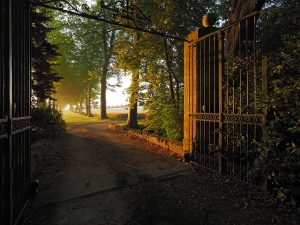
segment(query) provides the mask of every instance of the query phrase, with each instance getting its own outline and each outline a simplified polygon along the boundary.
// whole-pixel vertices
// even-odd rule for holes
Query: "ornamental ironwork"
[[[212,122],[218,122],[219,120],[219,116],[221,116],[217,113],[195,113],[197,114],[192,114],[193,118],[197,120]]]
[[[234,123],[251,124],[263,124],[265,119],[265,117],[264,115],[256,114],[224,114],[224,122],[229,123]]]
[[[12,123],[12,133],[17,133],[24,130],[32,128],[31,127],[30,122],[31,118],[30,115],[29,117],[25,117],[13,118]]]
[[[7,120],[0,120],[0,137],[6,135],[7,133]]]
[[[262,100],[267,91],[267,66],[264,58],[261,54],[261,42],[263,33],[256,23],[259,13],[253,13],[223,28],[205,34],[205,29],[195,31],[187,36],[192,41],[184,46],[185,65],[184,66],[185,78],[184,97],[185,101],[184,114],[184,151],[190,153],[192,161],[203,167],[244,181],[249,182],[251,166],[254,165],[259,145],[262,141],[263,136],[266,131],[266,117],[261,110],[263,104]],[[235,51],[229,52],[228,46],[232,45],[231,40],[236,38]],[[234,59],[239,59],[239,66],[235,63]],[[233,30],[236,36],[231,36]]]
[[[265,119],[265,115],[261,114],[221,114],[222,121],[225,123],[232,123],[251,124],[255,124],[259,125],[264,123]],[[191,115],[193,119],[198,120],[210,122],[219,122],[220,116],[220,114],[218,113],[196,113],[194,114],[190,114],[190,117]]]
[[[152,24],[151,16],[148,16],[142,12],[142,11],[139,7],[128,0],[119,0],[111,1],[108,3],[103,2],[102,0],[98,6],[90,6],[87,4],[80,4],[76,1],[68,0],[32,0],[31,3],[32,6],[38,6],[66,13],[107,23],[144,32],[169,38],[174,39],[180,41],[188,41],[184,38],[170,35],[165,32],[161,31],[161,27],[157,28]]]

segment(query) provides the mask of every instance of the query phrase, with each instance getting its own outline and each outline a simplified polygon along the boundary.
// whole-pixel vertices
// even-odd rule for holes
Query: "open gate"
[[[30,32],[30,9],[28,0],[2,0],[0,3],[1,14],[0,15],[1,30],[0,45],[1,62],[0,67],[0,205],[1,210],[0,215],[0,224],[6,225],[15,224],[27,201],[30,189],[30,98],[31,94],[30,84],[31,80],[30,75],[30,45],[31,41]]]
[[[185,43],[184,50],[185,67],[184,80],[184,150],[191,154],[192,161],[201,166],[244,181],[249,181],[249,171],[257,155],[257,145],[261,140],[264,130],[265,118],[262,101],[267,89],[267,61],[263,56],[260,48],[261,34],[260,21],[258,17],[258,13],[254,13],[226,27],[220,29],[208,28],[199,29],[187,36],[190,43]]]

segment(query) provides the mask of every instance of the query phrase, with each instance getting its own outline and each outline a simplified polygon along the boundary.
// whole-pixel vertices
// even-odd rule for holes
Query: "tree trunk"
[[[86,96],[86,116],[90,117],[90,108],[88,96]]]
[[[127,126],[131,128],[138,128],[137,113],[138,100],[139,90],[139,68],[136,68],[136,69],[132,71],[132,76],[130,90],[130,96],[128,110],[128,115]],[[134,37],[134,44],[136,45],[140,38],[140,34],[137,30]]]
[[[91,91],[90,84],[88,85],[87,100],[88,111],[87,115],[88,117],[92,117],[91,108],[91,102],[90,93]]]
[[[85,115],[88,116],[88,106],[87,95],[85,98],[85,107],[86,105],[85,110],[86,111]]]
[[[82,114],[82,99],[80,102],[79,109],[79,113]]]
[[[176,102],[178,112],[179,112],[180,98],[180,84],[177,80],[176,83],[176,100],[177,104]]]
[[[106,87],[107,89],[106,84],[107,86],[106,78],[107,80],[106,73],[104,77],[104,72],[103,75],[101,79],[101,91],[100,96],[101,94],[100,101],[100,119],[106,119],[108,118],[107,114],[106,105]]]
[[[238,20],[256,11],[257,11],[261,10],[266,0],[232,0],[231,3],[231,9],[228,16],[228,20],[229,24],[233,23]],[[249,19],[248,23],[248,27],[245,27],[246,25],[241,24],[241,27],[237,26],[232,27],[230,31],[229,29],[228,36],[228,42],[226,47],[225,52],[228,55],[232,55],[236,52],[239,47],[238,45],[239,39],[239,33],[245,32],[247,28],[248,29],[249,37],[249,39],[251,39],[251,35],[253,35],[255,31],[254,25],[254,21]]]
[[[107,83],[107,79],[108,69],[112,55],[113,48],[115,39],[115,30],[111,31],[110,39],[108,41],[107,30],[107,24],[104,24],[102,29],[102,33],[103,53],[103,61],[102,74],[100,88],[101,86],[100,99],[100,103],[101,101],[100,108],[100,119],[106,119],[108,118],[107,114],[106,105],[106,95]]]
[[[100,108],[100,119],[106,119],[108,118],[106,108],[106,89],[107,81],[106,83],[108,68],[109,61],[108,57],[108,53],[107,34],[107,25],[103,23],[102,34],[103,53],[103,61],[102,74],[100,88],[101,88],[100,97],[100,103],[101,101]]]
[[[242,18],[255,11],[257,11],[261,10],[266,0],[232,0],[231,3],[231,9],[228,17],[229,23],[235,22],[237,20]]]
[[[166,63],[168,70],[169,76],[170,90],[171,98],[173,102],[178,110],[179,113],[179,110],[180,98],[179,95],[180,95],[179,90],[180,86],[179,88],[180,83],[172,67],[172,65],[171,60],[169,55],[167,39],[164,40],[165,53]],[[176,99],[175,96],[175,90],[173,79],[175,80],[176,86]]]
[[[138,95],[139,89],[138,91],[139,83],[139,69],[136,69],[136,70],[132,72],[132,79],[130,88],[131,90],[129,102],[128,111],[128,115],[127,126],[131,128],[138,128],[137,113],[138,99]]]
[[[91,116],[90,105],[90,101],[89,97],[90,93],[90,86],[88,83],[87,89],[85,93],[85,98],[86,112],[86,116],[90,117]]]

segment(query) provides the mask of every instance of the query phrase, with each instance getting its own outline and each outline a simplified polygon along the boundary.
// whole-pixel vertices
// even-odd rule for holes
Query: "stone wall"
[[[167,140],[169,139],[159,137],[149,133],[134,129],[130,129],[126,128],[126,129],[119,125],[114,124],[110,124],[109,127],[110,128],[112,129],[125,131],[130,135],[135,136],[141,139],[143,139],[150,142],[160,146],[172,152],[181,156],[183,156],[184,152],[183,151],[183,146],[182,142],[171,140]]]

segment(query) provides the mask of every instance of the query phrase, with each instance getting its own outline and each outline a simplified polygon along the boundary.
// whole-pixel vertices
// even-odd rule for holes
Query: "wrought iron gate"
[[[260,21],[256,12],[228,26],[218,30],[207,28],[197,30],[188,36],[190,43],[185,43],[185,78],[184,83],[185,87],[184,126],[184,150],[190,153],[193,161],[201,166],[244,181],[249,181],[249,171],[257,153],[257,146],[263,135],[265,119],[262,100],[266,93],[267,78],[266,65],[266,58],[262,57],[262,53],[260,48],[261,34]]]
[[[0,18],[1,27],[0,48],[1,57],[0,72],[0,205],[1,210],[0,215],[0,224],[6,225],[15,224],[28,199],[30,188],[30,91],[31,93],[30,84],[31,80],[30,75],[30,45],[31,41],[30,32],[30,12],[28,0],[2,0],[0,4],[1,13]]]

